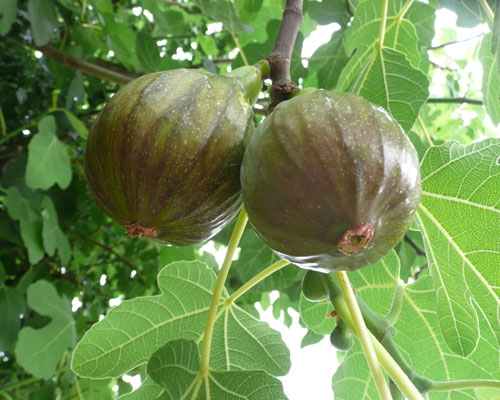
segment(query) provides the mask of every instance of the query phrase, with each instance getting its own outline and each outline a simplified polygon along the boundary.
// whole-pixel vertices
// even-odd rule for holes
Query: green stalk
[[[285,260],[279,260],[268,267],[256,275],[248,281],[231,295],[225,302],[224,307],[230,307],[234,302],[238,298],[245,293],[254,286],[275,272],[289,264],[289,262]]]
[[[372,343],[370,339],[370,333],[367,328],[360,310],[353,290],[345,271],[340,271],[335,273],[341,289],[348,311],[352,320],[352,327],[350,327],[356,334],[360,340],[367,361],[376,385],[381,398],[390,400],[391,396],[387,381],[383,373],[378,360]],[[337,308],[334,309],[338,312]]]
[[[426,138],[430,145],[431,146],[433,146],[433,141],[423,122],[422,118],[419,115],[417,119],[417,120]]]
[[[437,391],[446,391],[466,389],[483,388],[496,388],[500,389],[500,381],[492,380],[456,380],[458,381],[440,382],[432,382],[431,385],[430,390]]]
[[[411,400],[422,400],[422,396],[419,391],[409,378],[407,373],[402,369],[399,363],[402,363],[412,371],[404,359],[400,355],[391,337],[387,334],[384,346],[381,344],[374,335],[370,331],[369,335],[377,357],[385,370],[407,398]],[[344,320],[351,330],[356,333],[354,324],[342,293],[339,288],[338,284],[331,274],[322,274],[321,276],[330,297],[330,301],[340,318]],[[396,349],[398,355],[400,356],[397,362],[393,359],[393,357],[386,348],[389,344],[393,344]],[[369,306],[365,305],[361,308],[366,308]]]
[[[407,0],[407,1],[403,6],[397,16],[396,19],[401,20],[407,12],[411,6],[413,4],[414,0]]]
[[[233,257],[246,225],[248,218],[245,209],[242,208],[235,227],[232,234],[221,269],[218,275],[209,310],[206,327],[204,333],[204,337],[200,365],[200,374],[201,378],[207,378],[209,371],[209,363],[213,331],[216,320],[217,311],[221,296]]]
[[[385,318],[389,323],[391,327],[394,326],[398,319],[402,308],[403,303],[404,287],[404,282],[399,278],[395,290],[393,301],[391,308],[389,312]]]
[[[491,22],[495,21],[494,20],[494,14],[486,0],[480,0],[480,3],[482,7],[490,21]],[[496,10],[496,12],[499,12],[500,10]]]

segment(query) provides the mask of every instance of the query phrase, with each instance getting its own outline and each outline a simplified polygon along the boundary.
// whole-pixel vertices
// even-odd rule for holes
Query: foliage
[[[181,68],[200,68],[218,74],[265,59],[273,49],[285,1],[257,0],[196,0],[178,1],[132,0],[5,0],[0,3],[0,281],[0,397],[20,399],[154,399],[209,398],[279,399],[293,398],[278,380],[290,370],[290,353],[279,333],[260,320],[255,303],[268,304],[270,291],[279,290],[280,296],[272,305],[275,316],[285,313],[285,323],[290,324],[289,307],[300,313],[300,324],[308,329],[302,345],[312,344],[334,331],[336,318],[324,318],[332,312],[331,299],[311,303],[300,293],[304,271],[292,265],[286,266],[259,240],[248,223],[239,245],[241,249],[230,270],[215,315],[207,379],[198,379],[203,368],[205,330],[220,266],[203,244],[187,247],[165,246],[143,238],[132,239],[99,210],[90,196],[83,170],[86,137],[97,114],[122,84],[148,72]],[[413,226],[399,245],[375,265],[348,274],[369,328],[385,326],[386,336],[379,338],[394,359],[432,399],[490,399],[498,397],[499,366],[500,336],[500,141],[496,124],[500,123],[500,22],[494,1],[434,0],[427,2],[390,0],[385,14],[385,0],[304,0],[304,17],[291,59],[291,78],[302,85],[357,93],[390,112],[403,127],[419,152],[423,194]],[[355,339],[331,380],[336,399],[379,399],[360,341]],[[485,23],[481,36],[459,56],[450,54],[459,28],[434,31],[435,18],[442,6],[456,11],[460,28]],[[305,41],[316,28],[335,23],[338,30],[306,60],[301,56]],[[213,239],[214,249],[224,251],[235,225],[231,224]],[[122,376],[141,374],[142,384],[135,392]],[[261,94],[256,112],[269,105],[269,92]],[[257,275],[256,286],[239,290]],[[404,281],[403,290],[397,290],[399,279]]]

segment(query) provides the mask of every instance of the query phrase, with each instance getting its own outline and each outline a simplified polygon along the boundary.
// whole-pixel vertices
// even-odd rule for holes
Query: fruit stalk
[[[380,366],[379,361],[375,352],[374,347],[370,339],[370,333],[367,328],[360,310],[352,287],[345,271],[338,271],[335,274],[340,285],[341,290],[346,302],[348,310],[353,322],[353,328],[351,328],[357,335],[360,340],[364,353],[372,374],[379,393],[382,399],[391,399],[391,396],[387,381]]]
[[[403,367],[409,367],[407,363],[400,356],[396,362],[391,353],[386,348],[388,344],[395,345],[391,338],[382,345],[370,331],[369,336],[378,359],[386,371],[407,398],[411,400],[422,400],[423,398],[419,390],[408,376]],[[330,301],[340,318],[342,318],[351,329],[357,334],[349,311],[347,307],[345,299],[339,288],[337,283],[331,274],[322,274],[323,282],[329,294]],[[420,389],[427,392],[428,387]]]
[[[206,326],[204,333],[202,351],[200,363],[200,376],[205,377],[209,374],[209,363],[213,331],[216,320],[217,311],[221,296],[233,257],[246,225],[248,218],[244,208],[242,208],[237,221],[230,240],[223,263],[218,275],[209,310]]]

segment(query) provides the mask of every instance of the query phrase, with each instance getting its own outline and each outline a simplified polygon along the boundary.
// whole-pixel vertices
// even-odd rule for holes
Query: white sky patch
[[[178,47],[175,55],[172,56],[172,59],[177,60],[187,60],[191,61],[193,57],[192,53],[188,52],[184,52],[182,48],[180,47]]]
[[[110,57],[113,57],[115,55],[114,51],[110,50],[107,55]]]
[[[30,130],[26,129],[23,129],[22,132],[22,134],[26,136],[30,135],[31,131],[30,133]]]
[[[157,41],[157,46],[165,46],[167,43],[167,39],[164,39]]]
[[[140,7],[136,7],[132,8],[132,13],[136,16],[140,16],[142,12],[142,8]]]
[[[105,285],[107,280],[107,276],[104,274],[102,274],[100,278],[100,285],[103,286]]]
[[[217,23],[212,23],[208,25],[207,26],[206,35],[212,35],[210,34],[221,32],[223,28],[223,24],[219,22]]]
[[[144,16],[149,20],[149,22],[153,23],[154,21],[154,17],[153,15],[149,10],[145,9],[143,11]]]
[[[141,378],[140,374],[135,375],[133,376],[125,374],[122,378],[123,381],[131,384],[131,385],[134,391],[135,390],[141,385]]]
[[[340,25],[336,23],[325,25],[320,25],[304,40],[301,54],[302,58],[307,58],[311,57],[314,52],[322,45],[328,42],[334,32],[340,29]]]
[[[120,295],[119,297],[113,298],[109,300],[109,306],[111,307],[115,307],[121,304],[123,297],[123,295]]]
[[[78,297],[74,297],[72,300],[72,312],[76,312],[83,304]]]
[[[44,54],[40,51],[37,50],[36,49],[34,53],[36,58],[38,59],[42,57],[43,55]]]

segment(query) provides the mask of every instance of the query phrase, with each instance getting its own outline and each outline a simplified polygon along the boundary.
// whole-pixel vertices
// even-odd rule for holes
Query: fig
[[[343,351],[347,351],[352,347],[354,340],[352,332],[342,319],[338,319],[336,325],[334,329],[330,335],[330,341],[333,346],[337,349]]]
[[[256,100],[262,86],[260,69],[253,67],[242,67],[225,76],[221,76],[197,70],[181,69],[148,74],[125,85],[112,97],[93,125],[87,142],[85,169],[88,184],[98,206],[111,218],[125,227],[130,237],[141,236],[152,238],[164,243],[176,245],[189,245],[203,242],[217,233],[235,216],[242,204],[239,171],[248,137],[254,129],[252,105]]]
[[[241,179],[243,200],[250,221],[258,236],[280,257],[303,268],[326,272],[357,269],[372,264],[382,257],[400,241],[411,225],[421,194],[419,166],[417,153],[400,125],[383,109],[354,94],[315,90],[292,98],[279,104],[254,132],[247,147],[241,169]]]
[[[325,300],[329,298],[328,293],[318,272],[310,270],[308,270],[305,274],[303,278],[301,286],[304,297],[308,300],[312,302],[320,302]]]

